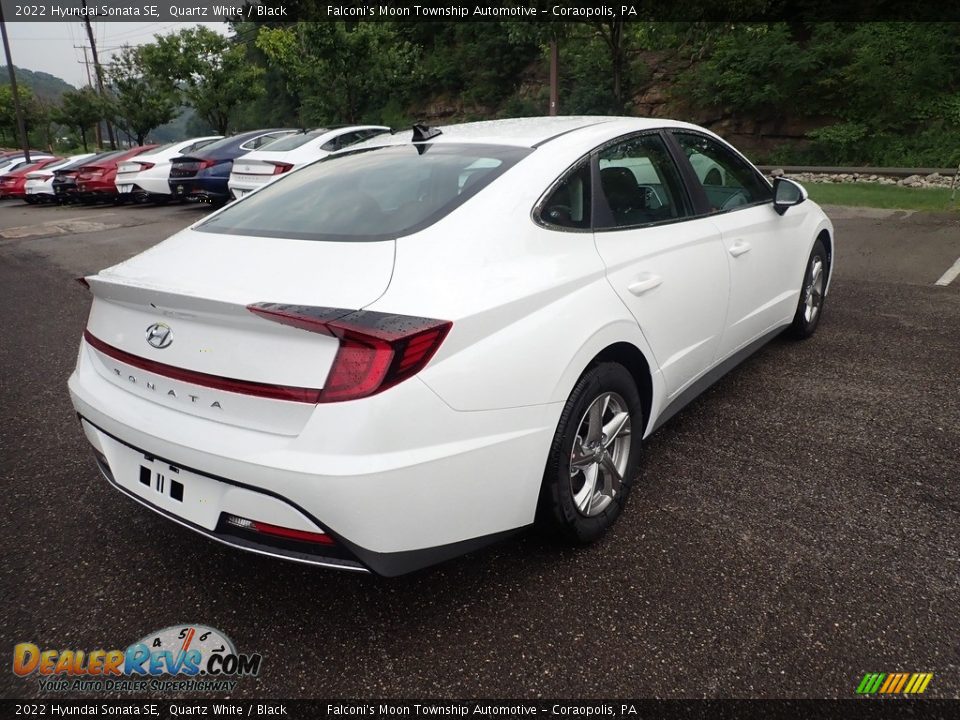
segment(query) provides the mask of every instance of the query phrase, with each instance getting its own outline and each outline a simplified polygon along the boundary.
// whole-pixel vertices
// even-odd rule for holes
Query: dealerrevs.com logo
[[[44,692],[138,692],[150,691],[213,692],[232,692],[241,678],[258,676],[263,657],[258,653],[238,653],[232,641],[217,629],[205,625],[185,624],[165,628],[149,635],[121,650],[42,649],[34,643],[20,643],[15,646],[13,656],[13,672],[20,677],[37,676],[40,690]]]

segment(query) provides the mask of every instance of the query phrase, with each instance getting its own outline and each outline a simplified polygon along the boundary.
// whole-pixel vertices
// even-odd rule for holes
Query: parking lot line
[[[958,258],[948,270],[934,283],[939,286],[947,286],[956,278],[960,275],[960,258]]]

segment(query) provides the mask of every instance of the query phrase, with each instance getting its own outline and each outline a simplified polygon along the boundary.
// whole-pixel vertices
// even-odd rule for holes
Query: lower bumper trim
[[[265,489],[196,469],[137,447],[105,430],[78,413],[79,419],[119,443],[137,452],[208,478],[277,498],[293,507],[335,540],[338,547],[359,561],[322,557],[264,546],[232,535],[224,537],[167,512],[130,493],[104,473],[114,487],[155,512],[179,524],[224,544],[273,557],[326,567],[364,572],[372,572],[385,577],[399,576],[456,558],[521,533],[530,526],[523,526],[438,546],[391,552],[379,552],[362,547],[337,533],[306,510],[289,499]]]

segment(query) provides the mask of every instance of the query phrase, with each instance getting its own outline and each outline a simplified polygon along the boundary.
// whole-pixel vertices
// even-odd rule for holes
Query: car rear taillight
[[[198,171],[201,171],[217,164],[217,161],[212,159],[206,159],[199,162],[197,168]]]
[[[274,166],[272,174],[277,175],[284,173],[288,171],[294,167],[292,163],[276,162],[274,161],[269,163]]]
[[[305,330],[339,338],[339,348],[317,402],[333,402],[357,399],[373,395],[389,388],[417,374],[432,358],[451,329],[452,323],[448,321],[376,312],[265,303],[258,303],[247,306],[248,311],[269,320]]]
[[[274,525],[227,514],[226,521],[231,526],[256,533],[291,540],[314,543],[325,545],[334,545],[335,541],[328,534],[300,530]]]
[[[154,163],[146,162],[138,162],[140,172],[141,171],[148,170],[154,167],[155,165]]]

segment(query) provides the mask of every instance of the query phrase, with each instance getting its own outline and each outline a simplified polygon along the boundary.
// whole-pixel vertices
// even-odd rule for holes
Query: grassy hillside
[[[75,90],[76,88],[60,78],[48,73],[40,71],[34,71],[14,66],[17,81],[18,85],[22,85],[30,88],[34,95],[44,100],[57,102],[66,90]],[[0,66],[0,85],[9,85],[9,74],[6,66]]]

